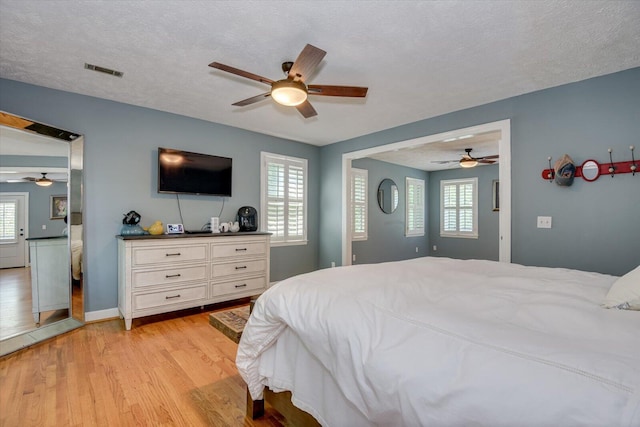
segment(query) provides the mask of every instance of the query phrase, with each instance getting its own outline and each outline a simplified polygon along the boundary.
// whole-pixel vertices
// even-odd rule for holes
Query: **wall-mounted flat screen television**
[[[232,192],[232,159],[213,155],[201,154],[174,149],[158,148],[158,193],[179,193],[223,196],[230,197]]]

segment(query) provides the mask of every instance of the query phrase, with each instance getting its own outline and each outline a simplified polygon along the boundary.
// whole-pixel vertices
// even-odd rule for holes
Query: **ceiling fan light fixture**
[[[301,104],[306,101],[308,94],[306,86],[301,82],[285,79],[283,80],[277,81],[272,84],[271,97],[278,103],[285,106],[296,106]]]
[[[52,185],[54,181],[46,177],[46,173],[42,173],[42,177],[37,179],[34,181],[36,185],[43,187],[47,187]]]
[[[35,181],[35,184],[42,187],[47,187],[52,185],[53,183],[53,181],[47,178],[40,178]]]
[[[461,159],[459,163],[461,167],[466,168],[470,168],[474,167],[478,165],[478,161],[474,159]]]

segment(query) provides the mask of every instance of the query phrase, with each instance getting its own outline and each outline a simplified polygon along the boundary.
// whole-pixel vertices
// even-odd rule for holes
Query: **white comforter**
[[[261,397],[263,386],[292,390],[296,402],[324,424],[336,426],[373,425],[396,426],[640,426],[640,312],[602,309],[599,305],[616,277],[572,270],[529,267],[486,261],[426,257],[406,261],[320,270],[283,281],[266,291],[258,300],[242,336],[236,363],[254,399]],[[309,395],[320,388],[325,390],[314,396]],[[319,384],[308,385],[309,378]]]

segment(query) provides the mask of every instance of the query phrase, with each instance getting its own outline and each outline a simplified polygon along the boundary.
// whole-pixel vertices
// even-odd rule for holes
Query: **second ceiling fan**
[[[246,106],[270,97],[279,104],[287,106],[294,106],[306,119],[317,115],[316,111],[307,99],[308,95],[350,97],[366,97],[368,88],[364,87],[350,86],[320,85],[307,85],[306,80],[326,55],[325,51],[314,46],[307,44],[294,62],[283,62],[282,68],[286,75],[285,79],[275,81],[249,72],[216,62],[213,62],[208,66],[272,86],[270,91],[237,102],[231,105],[238,106]]]
[[[493,155],[478,157],[473,157],[471,154],[472,148],[466,148],[465,150],[466,154],[462,155],[463,156],[459,159],[452,160],[434,161],[431,162],[434,163],[444,164],[458,162],[461,167],[468,168],[477,166],[479,163],[488,164],[492,164],[497,162],[493,159],[498,159],[500,155]]]

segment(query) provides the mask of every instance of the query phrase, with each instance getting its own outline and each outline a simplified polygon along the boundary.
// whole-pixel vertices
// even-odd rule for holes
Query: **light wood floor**
[[[0,340],[21,333],[37,329],[32,312],[31,270],[28,266],[24,268],[16,268],[0,269]],[[72,287],[72,313],[78,320],[83,321],[83,308],[82,283],[75,283]],[[62,309],[42,312],[40,316],[40,327],[66,318],[70,315],[68,309]]]
[[[244,419],[246,401],[245,386],[235,367],[236,344],[208,323],[209,311],[191,310],[183,312],[134,320],[132,331],[125,331],[123,321],[118,319],[91,324],[0,359],[0,426],[260,426],[287,426],[285,420],[270,407],[262,420],[254,421]]]

